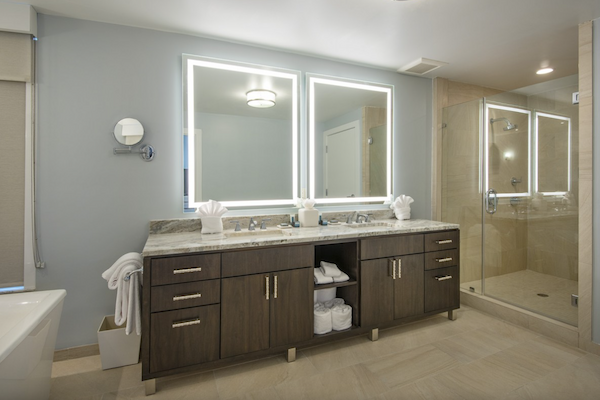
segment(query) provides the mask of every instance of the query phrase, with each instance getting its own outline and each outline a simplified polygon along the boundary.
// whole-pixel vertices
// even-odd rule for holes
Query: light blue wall
[[[38,16],[37,69],[37,129],[38,133],[37,182],[38,237],[46,269],[37,272],[38,289],[66,288],[67,293],[57,345],[59,349],[97,342],[96,332],[103,316],[114,313],[115,292],[109,291],[100,274],[124,253],[143,250],[150,220],[155,219],[192,217],[182,212],[183,175],[182,170],[182,53],[229,59],[321,74],[395,85],[394,112],[394,180],[395,194],[410,194],[415,200],[412,214],[416,218],[430,218],[432,85],[430,80],[402,75],[388,71],[196,37],[45,15]],[[138,118],[143,124],[147,134],[145,142],[153,145],[157,152],[154,162],[144,162],[136,155],[113,155],[114,140],[111,133],[116,122],[123,117]]]

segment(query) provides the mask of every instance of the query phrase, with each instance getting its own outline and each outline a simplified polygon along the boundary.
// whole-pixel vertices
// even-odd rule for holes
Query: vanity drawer
[[[314,247],[311,245],[304,245],[300,246],[283,246],[275,248],[252,250],[234,251],[223,253],[222,258],[222,273],[223,277],[230,277],[294,269],[314,266]]]
[[[153,286],[213,279],[220,279],[220,254],[210,254],[206,255],[182,256],[154,259],[152,260],[151,275],[151,285]]]
[[[451,231],[445,231],[433,233],[429,233],[425,235],[425,251],[427,252],[443,250],[457,248],[459,240],[459,230],[453,230]]]
[[[434,269],[454,266],[458,265],[458,249],[453,249],[451,250],[439,251],[435,252],[425,253],[425,270],[430,270]]]
[[[218,303],[220,302],[220,280],[203,281],[159,286],[151,288],[151,312],[156,312],[186,308]]]
[[[213,361],[219,359],[220,317],[220,304],[151,314],[150,327],[150,372],[156,372],[198,364],[204,362]]]
[[[411,254],[422,253],[424,248],[423,243],[423,234],[409,234],[411,235],[392,236],[376,238],[362,239],[361,242],[361,259],[364,260]]]
[[[433,270],[425,271],[424,280],[424,289],[425,295],[424,308],[426,313],[437,310],[442,310],[450,308],[458,308],[460,303],[459,292],[459,282],[458,267],[441,268]]]

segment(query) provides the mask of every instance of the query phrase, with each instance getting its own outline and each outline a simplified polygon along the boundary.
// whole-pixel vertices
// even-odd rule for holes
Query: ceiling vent
[[[425,58],[420,58],[404,66],[397,70],[397,72],[402,73],[406,73],[418,75],[423,75],[432,71],[440,67],[447,65],[448,63]]]

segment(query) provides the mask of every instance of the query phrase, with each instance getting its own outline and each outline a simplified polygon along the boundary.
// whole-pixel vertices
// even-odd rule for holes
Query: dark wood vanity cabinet
[[[288,345],[312,339],[313,303],[313,246],[282,247],[278,248],[232,252],[223,254],[223,262],[221,330],[221,358],[225,358]]]
[[[392,326],[438,312],[450,312],[459,307],[459,230],[379,236],[245,249],[235,249],[196,254],[145,257],[142,311],[142,375],[145,380],[201,368],[205,369],[228,365],[288,350],[288,361],[296,346],[307,346],[369,332],[381,327]],[[323,335],[313,335],[314,290],[336,287],[337,295],[352,307],[352,329]],[[316,287],[313,280],[313,270],[322,261],[334,262],[349,275],[350,281]]]
[[[459,306],[458,249],[458,230],[432,233],[400,235],[380,238],[361,239],[361,325],[364,327],[384,325],[393,321],[439,311],[449,311]]]

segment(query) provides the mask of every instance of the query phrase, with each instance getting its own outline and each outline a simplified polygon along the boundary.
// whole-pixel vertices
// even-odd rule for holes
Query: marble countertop
[[[278,245],[282,244],[309,243],[324,241],[396,234],[447,230],[460,228],[458,224],[416,219],[401,221],[393,219],[384,219],[361,224],[343,224],[301,228],[292,228],[282,229],[274,227],[269,227],[265,230],[248,231],[245,229],[240,232],[235,232],[231,229],[225,231],[221,234],[202,234],[198,231],[169,233],[150,233],[142,253],[144,257],[213,251]]]

